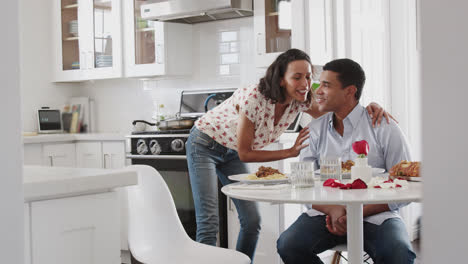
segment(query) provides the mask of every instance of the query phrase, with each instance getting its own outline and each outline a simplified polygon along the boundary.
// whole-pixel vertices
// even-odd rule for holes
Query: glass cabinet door
[[[152,64],[156,62],[155,35],[155,29],[152,21],[143,20],[141,17],[141,11],[140,7],[142,4],[146,4],[150,1],[142,0],[134,0],[134,23],[135,27],[134,31],[135,43],[135,65],[146,64]]]
[[[292,43],[291,34],[292,23],[291,8],[291,0],[265,0],[265,41],[266,53],[272,53],[283,52],[291,48],[291,41]]]
[[[141,16],[141,9],[155,0],[129,0],[127,1],[122,1],[123,20],[124,44],[124,76],[129,77],[144,77],[168,75],[184,75],[191,74],[192,70],[191,60],[192,40],[192,25],[187,24],[145,20]],[[171,58],[169,64],[167,58]]]
[[[64,71],[71,70],[75,70],[80,69],[80,49],[79,45],[78,24],[78,5],[77,0],[61,0],[61,28],[62,50],[62,63]]]
[[[112,33],[112,0],[94,0],[93,9],[94,27],[93,32],[94,30],[94,68],[98,68],[113,67],[113,53],[112,51],[113,47],[112,42],[113,38]]]

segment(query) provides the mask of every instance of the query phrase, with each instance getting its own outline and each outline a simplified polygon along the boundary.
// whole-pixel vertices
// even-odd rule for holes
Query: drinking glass
[[[329,179],[336,179],[341,181],[342,180],[341,167],[341,158],[339,157],[327,156],[320,158],[320,178],[323,182]]]
[[[313,162],[291,162],[291,183],[294,188],[310,187],[314,186],[314,166]]]

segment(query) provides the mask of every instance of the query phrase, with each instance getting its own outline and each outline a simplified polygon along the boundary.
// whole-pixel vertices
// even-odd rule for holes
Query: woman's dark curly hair
[[[274,103],[284,103],[286,100],[286,92],[285,88],[280,85],[286,71],[289,63],[294,61],[301,60],[305,60],[312,66],[310,58],[306,53],[298,49],[289,49],[289,50],[279,55],[276,59],[268,68],[265,76],[260,79],[259,86],[259,92]],[[307,96],[307,102],[309,103],[311,100],[311,92],[309,92]],[[312,68],[312,74],[314,74],[313,66]]]

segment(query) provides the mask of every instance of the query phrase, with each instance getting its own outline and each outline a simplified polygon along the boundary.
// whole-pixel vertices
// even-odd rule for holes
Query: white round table
[[[231,188],[231,186],[240,184],[235,183],[224,186],[221,190],[224,194],[230,197],[244,200],[275,203],[321,204],[338,204],[345,205],[347,209],[347,242],[349,263],[354,264],[363,264],[363,204],[381,204],[397,202],[414,202],[421,201],[422,197],[422,182],[410,182],[407,187],[392,189],[370,189],[342,190],[337,188],[323,187],[323,182],[316,182],[314,187],[304,188],[294,188],[290,186],[282,189],[274,190],[269,190],[265,189],[251,190],[236,188]]]

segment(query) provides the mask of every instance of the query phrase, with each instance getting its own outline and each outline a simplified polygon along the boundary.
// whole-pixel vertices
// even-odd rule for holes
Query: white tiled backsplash
[[[258,82],[259,78],[264,74],[264,69],[257,69],[254,64],[253,17],[216,22],[204,23],[193,25],[193,75],[185,78],[169,78],[146,80],[129,79],[105,80],[85,83],[82,89],[83,93],[95,99],[96,103],[96,131],[109,132],[117,131],[124,132],[131,130],[131,121],[137,119],[151,120],[157,104],[164,104],[165,111],[169,114],[175,114],[179,109],[181,91],[191,89],[205,89],[236,88]],[[225,49],[225,45],[221,45],[221,32],[234,31],[239,39],[233,46],[238,49],[239,64],[233,65],[230,75],[220,75],[221,55],[220,49]]]

